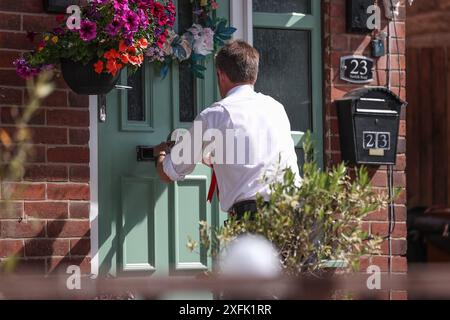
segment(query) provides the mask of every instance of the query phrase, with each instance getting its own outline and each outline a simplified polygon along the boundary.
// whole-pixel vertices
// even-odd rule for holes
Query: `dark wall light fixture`
[[[347,32],[352,33],[358,33],[363,34],[372,32],[374,30],[370,30],[367,25],[368,19],[370,18],[370,14],[367,12],[369,7],[375,4],[375,0],[346,0],[347,24]]]
[[[43,0],[44,8],[45,12],[52,13],[66,13],[66,10],[68,6],[76,4],[80,4],[81,0]]]

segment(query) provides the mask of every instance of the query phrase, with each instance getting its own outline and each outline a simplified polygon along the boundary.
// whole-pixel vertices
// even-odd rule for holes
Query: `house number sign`
[[[373,76],[374,60],[368,57],[352,55],[353,56],[347,56],[341,57],[340,76],[341,80],[353,83],[368,83],[373,81]]]
[[[384,156],[385,151],[389,151],[391,148],[391,141],[389,132],[377,132],[363,131],[363,149],[368,150],[371,156]]]

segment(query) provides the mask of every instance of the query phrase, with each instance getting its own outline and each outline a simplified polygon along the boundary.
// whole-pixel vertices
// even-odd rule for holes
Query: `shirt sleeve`
[[[193,172],[197,164],[202,161],[205,144],[203,137],[204,133],[209,129],[213,128],[218,129],[229,121],[229,116],[222,106],[218,105],[213,105],[212,107],[205,109],[202,113],[198,115],[190,129],[183,136],[183,141],[178,142],[172,149],[175,152],[185,148],[190,150],[190,156],[185,159],[187,161],[174,161],[173,157],[177,156],[172,153],[165,158],[163,162],[163,172],[173,181],[183,181],[187,175]],[[191,143],[188,143],[184,139],[185,135],[189,135],[190,139],[187,140]],[[201,132],[194,132],[197,130],[201,130]]]

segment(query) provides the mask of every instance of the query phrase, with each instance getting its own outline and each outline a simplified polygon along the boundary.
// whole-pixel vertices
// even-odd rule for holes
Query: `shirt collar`
[[[227,93],[227,97],[229,97],[232,95],[237,94],[243,92],[254,92],[254,86],[250,84],[243,84],[245,85],[240,85],[233,88]]]

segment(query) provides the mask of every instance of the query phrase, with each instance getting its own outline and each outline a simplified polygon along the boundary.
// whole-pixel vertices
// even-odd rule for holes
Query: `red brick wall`
[[[371,35],[346,34],[345,0],[323,0],[324,23],[324,71],[325,77],[324,90],[325,108],[324,112],[325,160],[327,165],[331,166],[341,161],[339,131],[335,100],[340,98],[348,92],[361,86],[344,82],[339,79],[339,60],[341,56],[352,54],[363,54],[370,57],[370,47]],[[371,264],[378,265],[383,272],[403,273],[407,272],[406,253],[406,197],[404,191],[395,204],[396,218],[396,227],[393,234],[392,251],[392,258],[388,254],[388,245],[386,241],[382,247],[383,255],[365,258],[361,266],[363,269]],[[389,23],[384,17],[384,7],[382,7],[382,31],[390,30],[391,64],[391,82],[392,90],[402,98],[406,100],[405,45],[405,7],[403,2],[398,20],[395,24],[398,38],[394,38],[394,22]],[[406,133],[405,110],[403,110],[401,119],[397,161],[394,174],[394,186],[406,188]],[[370,215],[365,223],[367,229],[376,234],[387,235],[388,225],[388,216],[387,209]],[[369,85],[388,86],[388,71],[387,56],[378,59],[376,63],[375,81]],[[385,190],[387,185],[387,168],[384,166],[371,169],[372,182],[375,187]],[[386,298],[398,299],[407,297],[404,292],[386,292]]]
[[[23,181],[6,183],[13,189],[13,211],[6,216],[3,211],[0,217],[0,260],[15,254],[19,259],[18,269],[30,269],[40,272],[50,272],[67,263],[81,265],[84,271],[90,271],[89,180],[89,121],[88,98],[79,96],[70,91],[62,80],[58,79],[57,88],[51,96],[46,99],[31,122],[35,155],[26,165],[26,171]],[[56,24],[55,15],[44,14],[42,0],[0,0],[0,124],[2,128],[13,127],[12,109],[22,107],[26,101],[25,82],[16,75],[12,63],[24,50],[35,48],[37,40],[33,45],[26,37],[26,31],[40,32],[48,29]]]

